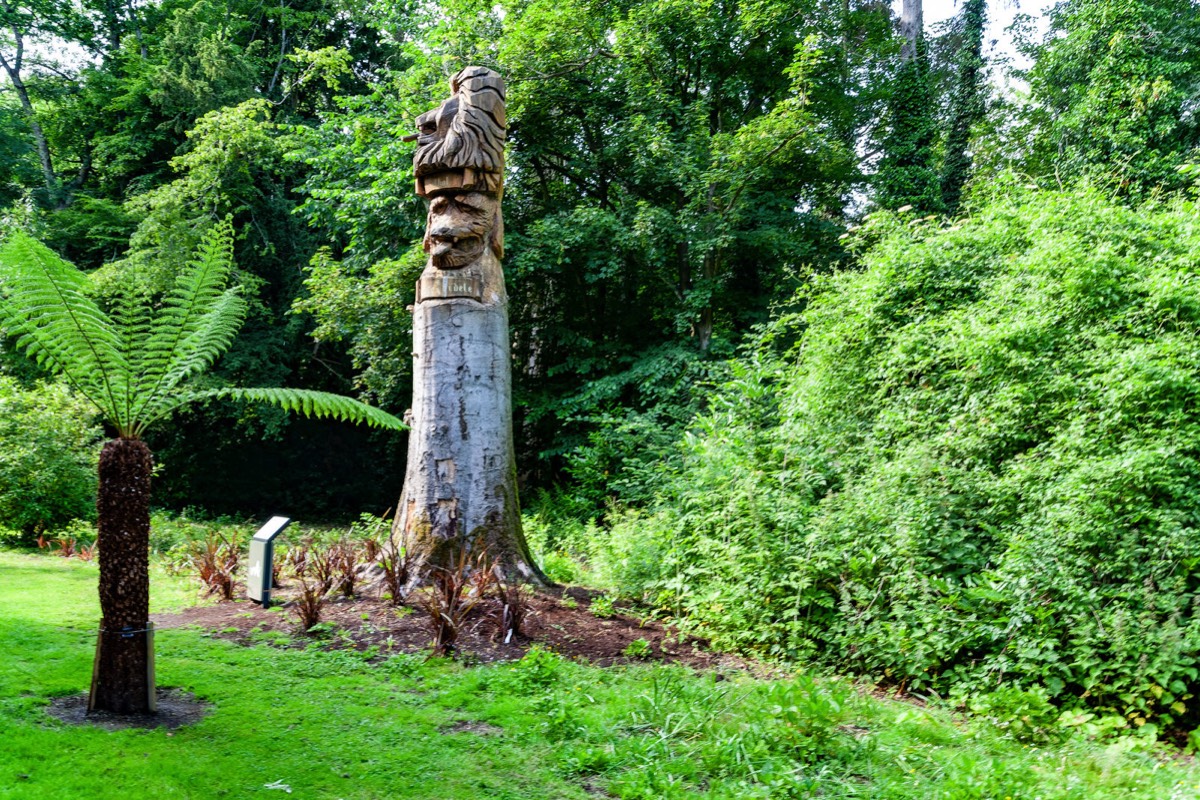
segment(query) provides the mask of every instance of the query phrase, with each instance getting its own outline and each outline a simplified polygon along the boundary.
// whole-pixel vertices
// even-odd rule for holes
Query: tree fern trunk
[[[99,593],[102,615],[89,710],[122,713],[151,713],[154,709],[154,685],[150,672],[151,654],[148,634],[149,554],[151,452],[141,440],[119,438],[106,443],[100,456],[98,501]]]

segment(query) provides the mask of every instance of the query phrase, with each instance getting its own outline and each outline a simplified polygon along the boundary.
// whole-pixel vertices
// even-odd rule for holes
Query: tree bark
[[[21,73],[24,59],[24,34],[15,26],[10,29],[14,37],[14,52],[11,59],[0,53],[0,65],[8,76],[18,97],[21,108],[34,139],[47,195],[48,204],[55,207],[61,207],[61,190],[53,166],[51,154],[47,138],[37,119],[37,115]],[[6,11],[11,11],[6,2],[2,7]]]
[[[450,566],[461,549],[486,548],[488,557],[512,577],[540,584],[550,583],[532,559],[520,522],[511,405],[511,364],[506,293],[496,258],[488,251],[479,266],[485,288],[480,300],[464,297],[423,299],[414,306],[413,400],[405,482],[396,523],[408,551],[429,565]],[[431,264],[424,275],[446,275]]]
[[[152,652],[148,634],[149,598],[149,510],[152,458],[149,448],[140,440],[119,438],[106,443],[100,456],[98,501],[99,596],[102,613],[89,711],[106,711],[124,714],[144,714],[154,712],[154,682],[151,674]]]
[[[922,0],[903,0],[900,22],[900,32],[905,41],[901,49],[902,61],[908,61],[917,57],[919,49],[919,41],[923,36],[923,9]]]

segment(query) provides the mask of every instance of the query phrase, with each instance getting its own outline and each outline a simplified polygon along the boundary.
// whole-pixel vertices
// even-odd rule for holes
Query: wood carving
[[[498,194],[502,192],[506,127],[504,82],[498,73],[483,67],[472,66],[462,70],[450,80],[452,96],[435,109],[418,117],[417,151],[413,159],[417,194],[425,198],[444,189],[474,189]]]
[[[463,267],[479,259],[485,246],[490,247],[497,258],[503,258],[503,225],[498,197],[480,192],[437,195],[430,201],[424,243],[424,251],[430,254],[433,265],[441,269],[454,269]]]
[[[417,194],[430,200],[423,248],[430,257],[418,283],[413,326],[414,388],[405,483],[395,524],[408,551],[428,563],[449,565],[462,550],[483,546],[511,577],[548,583],[531,558],[521,527],[517,493],[511,405],[511,365],[506,294],[500,260],[503,255],[502,200],[505,132],[504,82],[496,72],[482,67],[467,67],[450,80],[452,96],[437,108],[418,117],[414,166]]]

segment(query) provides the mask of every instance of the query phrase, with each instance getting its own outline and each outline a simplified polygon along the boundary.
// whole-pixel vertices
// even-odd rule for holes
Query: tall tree
[[[50,37],[73,40],[84,25],[73,4],[67,0],[0,0],[0,64],[15,94],[33,140],[41,170],[42,187],[46,201],[51,206],[61,206],[67,199],[55,168],[49,142],[28,84],[28,70],[32,47]]]
[[[1042,41],[1024,45],[1034,64],[1027,73],[1032,103],[1025,111],[1035,128],[1026,170],[1051,182],[1066,183],[1085,178],[1106,182],[1127,196],[1141,197],[1161,187],[1180,187],[1185,183],[1176,170],[1200,145],[1200,116],[1195,113],[1200,83],[1200,3],[1194,0],[1063,0],[1050,9],[1048,29]]]
[[[318,392],[284,389],[200,388],[191,383],[231,345],[247,310],[237,288],[224,288],[232,269],[230,225],[226,222],[213,230],[158,304],[143,296],[120,297],[111,316],[92,299],[88,277],[35,240],[18,231],[0,250],[0,325],[39,364],[60,376],[93,405],[117,436],[105,444],[100,457],[97,506],[100,561],[99,591],[102,615],[90,709],[139,714],[154,710],[154,687],[148,633],[148,553],[151,452],[141,438],[147,429],[186,404],[220,396],[273,403],[289,410],[395,428],[404,427],[395,417],[350,399]]]
[[[883,153],[876,178],[876,203],[885,208],[912,206],[923,212],[942,210],[942,200],[938,172],[935,165],[936,119],[928,46],[923,28],[923,12],[921,0],[904,0],[899,29],[902,40],[899,64],[892,82],[892,91],[889,104],[887,130],[882,142]]]
[[[899,33],[903,41],[901,52],[901,59],[906,62],[919,58],[924,47],[924,35],[923,4],[922,0],[903,0],[901,15],[899,21]]]
[[[986,23],[986,0],[966,0],[956,26],[956,32],[960,39],[955,58],[955,80],[950,107],[950,118],[945,140],[941,179],[942,200],[947,212],[954,213],[960,207],[962,189],[971,175],[972,160],[969,148],[972,127],[983,118],[985,111],[984,83],[984,63],[982,53],[983,36]]]

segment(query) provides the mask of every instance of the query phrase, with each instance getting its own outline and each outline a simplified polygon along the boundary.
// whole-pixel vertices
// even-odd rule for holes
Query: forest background
[[[1131,725],[1196,728],[1200,605],[1200,449],[1196,172],[1200,142],[1200,8],[1194,0],[1066,0],[1048,9],[1042,28],[1019,16],[1011,34],[1024,69],[984,60],[987,3],[968,0],[947,24],[926,32],[912,1],[899,21],[885,2],[671,0],[486,2],[0,0],[0,201],[3,229],[25,228],[86,270],[102,300],[130,287],[159,296],[206,233],[228,216],[250,319],[211,382],[348,391],[399,414],[411,398],[410,324],[425,208],[411,190],[411,145],[400,142],[463,64],[491,65],[508,79],[509,171],[505,202],[519,461],[524,501],[566,580],[581,561],[624,597],[688,621],[727,647],[827,663],[911,688],[944,692],[1012,689],[1033,704],[1089,707]],[[371,433],[217,400],[150,437],[161,462],[154,492],[166,508],[333,519],[386,513],[401,489],[404,435]],[[0,354],[0,524],[23,537],[89,516],[97,429],[82,404],[16,355],[11,341]]]

